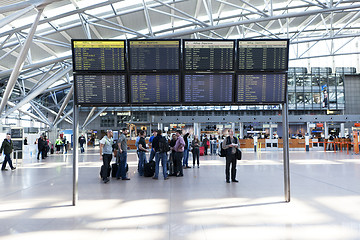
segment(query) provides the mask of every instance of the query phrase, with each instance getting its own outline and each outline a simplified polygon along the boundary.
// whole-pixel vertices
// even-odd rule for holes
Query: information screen
[[[86,40],[72,40],[73,60],[73,69],[76,73],[76,71],[125,71],[125,41],[121,40],[108,40],[104,41]]]
[[[77,74],[74,75],[75,83],[75,99],[77,104],[82,105],[110,105],[125,104],[127,103],[126,86],[126,78],[124,74],[120,75],[81,75]]]
[[[184,69],[187,70],[234,70],[234,54],[235,42],[223,40],[219,41],[198,41],[184,40]]]
[[[23,140],[12,140],[13,144],[13,150],[23,150]]]
[[[136,104],[161,104],[176,103],[180,103],[180,76],[168,74],[169,75],[161,74],[148,74],[146,75],[131,75],[130,79],[131,97],[131,103]]]
[[[229,74],[206,74],[202,75],[198,74],[194,74],[190,75],[184,75],[184,102],[187,103],[233,103],[233,75]]]
[[[136,71],[143,70],[179,70],[180,54],[180,40],[167,40],[163,41],[159,40],[129,40],[129,56],[130,70]]]
[[[281,103],[285,102],[285,98],[287,81],[286,73],[276,74],[271,74],[265,73],[263,74],[255,74],[237,75],[237,82],[236,87],[237,89],[235,102],[241,104],[254,104],[263,103],[268,104],[275,103]]]
[[[11,129],[11,133],[10,131],[11,137],[12,139],[21,138],[23,138],[23,129],[17,128]]]
[[[243,70],[266,71],[286,71],[288,68],[288,40],[262,40],[258,41],[254,40],[238,40],[238,70]]]

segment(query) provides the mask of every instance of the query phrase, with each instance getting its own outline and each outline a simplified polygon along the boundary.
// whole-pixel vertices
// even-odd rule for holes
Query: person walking
[[[182,136],[181,135],[182,131],[181,130],[177,130],[179,131],[176,131],[177,140],[175,145],[173,148],[174,151],[175,149],[175,154],[176,170],[176,176],[178,177],[182,177],[183,175],[183,168],[181,163],[184,153],[185,142]]]
[[[79,141],[78,139],[80,145],[81,153],[85,152],[84,151],[84,145],[86,142],[86,140],[83,134],[79,137]]]
[[[127,130],[128,129],[124,128],[122,129],[122,133],[119,138],[118,143],[119,153],[118,151],[117,157],[119,165],[119,166],[118,170],[116,174],[116,177],[119,181],[120,177],[122,180],[129,180],[131,179],[126,176],[127,155],[127,137],[126,139]]]
[[[205,135],[202,142],[204,149],[204,155],[207,155],[208,148],[210,144],[209,143],[209,139],[208,141],[207,135]]]
[[[200,150],[199,150],[201,143],[199,139],[198,140],[198,136],[195,135],[191,145],[192,146],[193,162],[193,167],[195,167],[195,161],[197,158],[197,165],[199,169],[199,162]]]
[[[231,166],[231,178],[232,182],[238,182],[238,180],[236,180],[236,165],[237,161],[236,156],[236,152],[239,147],[239,142],[237,138],[233,136],[234,134],[233,130],[229,128],[228,132],[229,136],[225,138],[222,144],[222,148],[226,150],[226,167],[225,171],[226,177],[226,182],[230,184],[230,164]]]
[[[112,130],[107,130],[107,135],[106,135],[99,141],[100,147],[100,160],[104,161],[103,162],[102,174],[101,175],[103,182],[105,183],[109,182],[108,174],[110,167],[110,163],[112,159],[112,152],[113,138],[113,134]]]
[[[8,163],[11,169],[11,170],[15,170],[16,168],[17,167],[13,167],[11,158],[11,154],[13,151],[13,143],[11,139],[11,134],[9,133],[7,133],[6,137],[3,142],[0,149],[0,157],[2,154],[2,152],[4,152],[5,158],[2,165],[1,170],[2,171],[6,171],[6,164]]]

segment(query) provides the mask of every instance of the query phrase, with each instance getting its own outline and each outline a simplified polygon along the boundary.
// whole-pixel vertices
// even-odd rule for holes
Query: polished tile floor
[[[171,177],[168,181],[139,177],[136,171],[137,165],[135,152],[129,154],[128,160],[130,168],[129,173],[130,181],[112,180],[107,184],[103,184],[99,177],[100,163],[98,149],[89,149],[79,157],[79,200],[77,206],[72,206],[72,155],[53,155],[39,162],[33,157],[29,157],[20,164],[16,171],[2,171],[0,177],[0,239],[12,240],[19,239],[59,239],[64,240],[79,239],[176,240],[261,239],[326,239],[360,239],[360,160],[358,155],[351,154],[316,151],[309,152],[295,151],[290,152],[291,189],[291,201],[286,204],[284,195],[282,151],[243,152],[243,160],[238,162],[237,173],[238,183],[226,183],[224,175],[224,160],[216,156],[201,157],[200,168],[185,169],[183,178]]]

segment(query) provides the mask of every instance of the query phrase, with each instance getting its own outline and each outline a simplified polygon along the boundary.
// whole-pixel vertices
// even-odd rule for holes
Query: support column
[[[163,131],[164,130],[163,123],[158,123],[158,130],[162,130]]]
[[[79,122],[79,108],[78,106],[74,104],[73,111],[73,116],[74,120],[73,127],[73,206],[77,205],[78,199],[78,154],[79,156],[78,149],[78,142]]]
[[[201,123],[194,123],[194,135],[198,136],[199,140],[200,139],[201,129]]]
[[[343,138],[345,137],[345,125],[346,124],[342,123],[340,125],[340,137]]]
[[[233,131],[235,136],[235,123],[233,123],[235,122],[231,123],[231,128]]]
[[[30,30],[26,40],[22,49],[15,63],[15,65],[8,81],[7,86],[4,93],[2,98],[3,98],[0,105],[0,116],[3,111],[4,110],[6,105],[15,85],[18,78],[23,67],[26,56],[27,58],[28,51],[32,42],[40,17],[44,9],[45,8],[40,8],[33,24]]]
[[[289,132],[288,111],[288,96],[286,91],[286,101],[282,106],[283,127],[283,158],[284,178],[284,182],[285,200],[286,202],[290,202],[290,180],[289,159]]]
[[[271,139],[273,139],[273,133],[272,122],[269,122],[269,128],[270,132],[269,130],[270,138]]]
[[[307,122],[307,132],[311,137],[310,123],[311,122]]]
[[[239,124],[240,140],[241,139],[245,138],[244,137],[243,123],[241,122]]]
[[[327,139],[328,139],[329,131],[327,122],[324,122],[324,138]]]

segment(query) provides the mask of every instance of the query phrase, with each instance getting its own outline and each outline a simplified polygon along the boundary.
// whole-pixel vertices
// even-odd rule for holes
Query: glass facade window
[[[333,110],[343,110],[345,105],[344,100],[344,76],[337,74],[296,74],[290,73],[288,76],[288,87],[289,109],[292,110],[324,110],[328,109]]]

